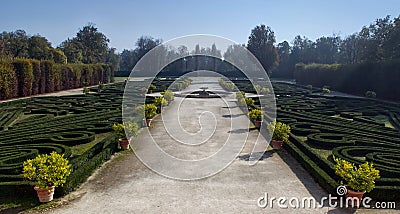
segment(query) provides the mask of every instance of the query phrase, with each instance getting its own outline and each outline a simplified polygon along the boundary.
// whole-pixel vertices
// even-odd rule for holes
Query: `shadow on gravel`
[[[235,118],[245,115],[243,114],[227,114],[222,116],[225,118]]]
[[[251,160],[251,156],[252,154],[256,157],[258,157],[258,156],[254,154],[260,154],[263,152],[257,152],[255,153],[254,153],[247,154],[243,155],[237,157],[241,160],[247,161]],[[264,153],[259,160],[260,161],[261,161],[270,157],[272,157],[275,152],[273,151],[265,151]]]
[[[249,132],[249,129],[245,128],[247,129],[237,129],[228,131],[227,133],[238,134],[246,133]]]

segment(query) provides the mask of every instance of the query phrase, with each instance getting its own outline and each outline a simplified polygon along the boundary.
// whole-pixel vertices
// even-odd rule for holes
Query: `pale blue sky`
[[[363,25],[367,25],[377,18],[382,18],[388,15],[395,17],[400,16],[400,0],[382,0],[378,1],[366,0],[291,0],[280,0],[276,1],[264,0],[231,0],[227,1],[217,0],[198,0],[194,1],[172,0],[145,0],[141,1],[127,0],[67,0],[1,0],[0,31],[12,31],[18,29],[24,29],[30,34],[39,34],[46,37],[51,41],[53,46],[57,46],[68,37],[73,37],[80,28],[90,22],[95,23],[98,28],[111,40],[110,45],[121,51],[125,48],[132,49],[136,40],[142,35],[147,35],[167,41],[173,38],[190,34],[211,34],[225,37],[240,43],[246,43],[252,28],[262,23],[271,27],[274,31],[278,42],[286,40],[291,42],[296,35],[303,35],[313,40],[321,36],[328,36],[334,33],[345,36],[360,30]]]

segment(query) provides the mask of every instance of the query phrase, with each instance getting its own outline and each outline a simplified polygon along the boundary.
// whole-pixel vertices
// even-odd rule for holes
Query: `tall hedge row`
[[[326,64],[300,64],[296,65],[295,76],[297,83],[307,85],[309,84],[314,86],[321,87],[326,85],[331,87],[331,89],[343,92],[364,96],[366,91],[372,91],[376,92],[378,98],[399,101],[400,99],[400,88],[396,86],[400,81],[400,60],[395,60],[379,63],[366,63],[351,65],[344,65],[334,64],[330,65]]]
[[[100,81],[104,83],[108,83],[114,81],[112,76],[114,73],[112,68],[110,65],[102,64],[56,64],[52,61],[45,60],[41,61],[28,59],[20,59],[6,60],[0,60],[0,100],[27,96],[75,88],[82,87],[82,82],[87,82],[91,85],[95,85]]]
[[[38,60],[31,60],[32,67],[33,71],[33,75],[32,90],[32,95],[35,95],[39,93],[40,83],[41,76],[40,61]]]
[[[16,72],[13,65],[11,61],[0,60],[0,99],[6,99],[14,97],[17,97],[18,93],[17,86],[17,77]]]

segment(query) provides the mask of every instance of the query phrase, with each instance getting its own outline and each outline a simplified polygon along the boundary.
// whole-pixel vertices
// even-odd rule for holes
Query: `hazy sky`
[[[334,33],[344,36],[351,34],[360,30],[362,26],[370,24],[377,18],[382,18],[388,15],[395,17],[400,16],[400,0],[329,0],[280,0],[276,1],[264,0],[198,0],[194,1],[186,0],[145,0],[141,1],[129,0],[86,0],[1,0],[0,25],[0,31],[13,31],[17,29],[24,29],[29,34],[39,34],[49,39],[55,47],[69,37],[73,37],[80,28],[90,22],[95,23],[99,30],[105,34],[110,40],[110,45],[116,47],[118,51],[134,48],[135,41],[142,35],[146,35],[167,40],[190,34],[211,34],[225,37],[240,43],[246,43],[251,30],[257,25],[262,24],[270,26],[276,34],[277,43],[286,40],[291,42],[296,35],[303,35],[313,40],[321,36],[328,36]]]

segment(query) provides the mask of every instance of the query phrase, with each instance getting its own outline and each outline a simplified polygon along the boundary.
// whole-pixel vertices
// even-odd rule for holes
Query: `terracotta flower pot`
[[[364,194],[365,194],[365,191],[360,192],[356,191],[350,189],[350,186],[346,186],[347,189],[346,198],[351,198],[355,199],[358,198],[358,200],[348,200],[348,205],[351,207],[359,207],[360,203],[362,203],[362,199]]]
[[[36,191],[40,202],[49,202],[53,200],[53,199],[55,188],[54,186],[50,187],[49,188],[49,189],[44,188],[40,188],[36,186],[34,188]]]
[[[148,127],[150,127],[152,119],[145,119],[145,125]]]
[[[272,143],[272,145],[273,149],[277,149],[278,150],[282,149],[283,141],[275,140],[273,138]]]
[[[254,124],[257,129],[259,129],[261,127],[262,121],[260,120],[261,121],[256,120],[255,122],[254,120]]]
[[[130,144],[128,140],[126,139],[119,139],[120,147],[121,145],[122,150],[127,150],[129,148],[129,144]]]

